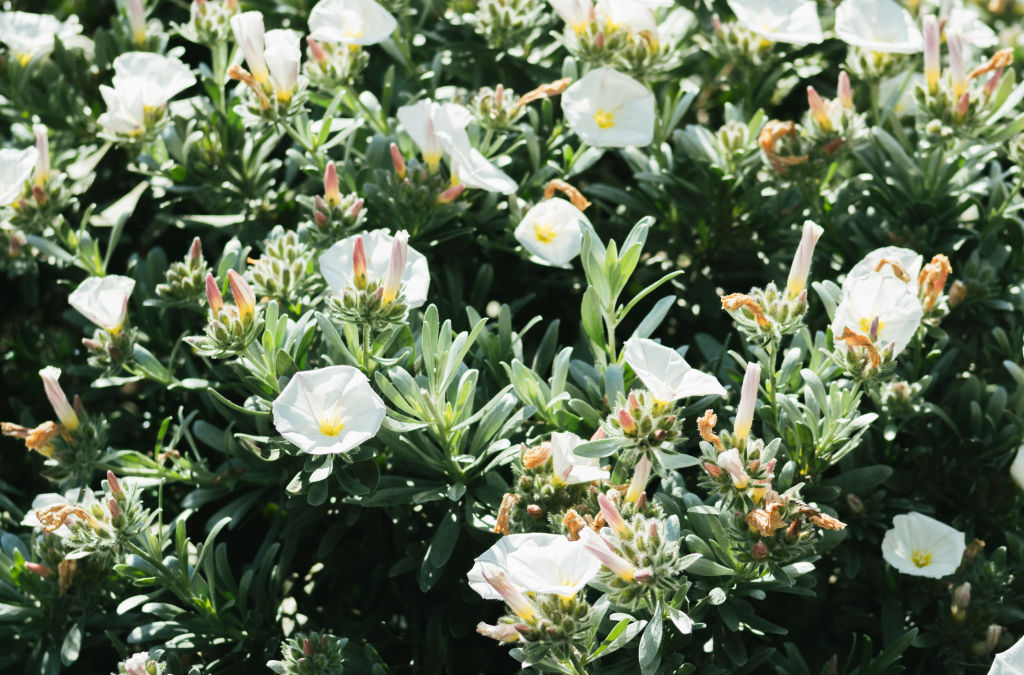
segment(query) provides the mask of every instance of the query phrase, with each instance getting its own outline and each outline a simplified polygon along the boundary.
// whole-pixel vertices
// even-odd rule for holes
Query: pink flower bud
[[[719,467],[729,473],[734,488],[741,490],[745,489],[749,483],[749,479],[739,455],[739,450],[734,448],[718,454],[717,463]]]
[[[367,282],[367,265],[363,241],[361,236],[357,236],[355,240],[353,255],[353,271],[354,273],[353,282],[356,287],[360,289],[365,289]]]
[[[722,476],[724,472],[721,468],[709,462],[705,462],[703,466],[706,471],[711,477],[716,479]]]
[[[623,431],[627,434],[631,434],[635,432],[637,428],[636,424],[633,418],[627,410],[623,408],[618,410],[618,420]]]
[[[359,198],[354,201],[352,205],[349,209],[346,215],[354,221],[357,219],[364,205],[364,200],[361,198]]]
[[[399,179],[404,179],[407,174],[407,170],[405,160],[396,143],[391,143],[390,148],[390,153],[395,172]]]
[[[465,189],[465,185],[460,183],[452,186],[448,188],[438,196],[437,200],[438,204],[443,205],[449,204],[453,202],[462,194]]]
[[[766,545],[762,542],[758,541],[752,547],[751,551],[751,555],[756,559],[761,560],[767,557],[769,553]]]
[[[720,35],[723,33],[723,27],[719,15],[716,13],[714,13],[711,18],[713,30],[715,34]]]
[[[408,233],[403,230],[396,234],[393,240],[391,257],[388,269],[384,279],[382,301],[383,305],[389,304],[396,299],[400,290],[402,278],[405,269],[408,249]]]
[[[9,248],[8,253],[11,258],[17,258],[21,256],[22,250],[27,242],[26,236],[21,231],[15,231],[11,236],[9,242]]]
[[[124,493],[115,474],[111,470],[107,470],[107,480],[110,493],[116,497]]]
[[[803,224],[802,236],[794,257],[787,282],[787,297],[792,300],[799,296],[805,289],[813,257],[814,249],[818,240],[823,233],[824,229],[809,220]]]
[[[484,578],[503,598],[509,606],[519,617],[528,622],[532,620],[535,614],[533,606],[519,588],[515,586],[502,570],[494,566],[485,565],[483,571]]]
[[[328,223],[328,219],[324,213],[320,211],[314,211],[314,221],[317,226],[322,229],[326,227]]]
[[[206,275],[206,292],[208,303],[211,311],[215,316],[219,313],[223,306],[223,298],[219,287],[211,272]]]
[[[80,419],[81,418],[86,417],[84,406],[79,395],[75,394],[73,397],[72,402],[73,408]]]
[[[334,161],[329,161],[326,167],[324,177],[325,195],[325,202],[330,208],[339,205],[341,200],[338,177]]]
[[[310,36],[306,36],[306,40],[312,59],[322,66],[327,63],[328,57],[326,53],[320,44]]]
[[[47,129],[43,124],[34,124],[33,129],[37,154],[36,166],[34,173],[35,184],[40,187],[45,186],[49,179],[50,173],[50,153],[48,140]]]
[[[639,410],[640,406],[639,402],[635,393],[634,392],[630,392],[627,399],[628,407],[631,412],[636,412]]]
[[[47,196],[43,188],[38,185],[34,185],[30,188],[34,199],[38,205],[43,206],[47,201]]]
[[[45,565],[34,562],[25,562],[25,568],[34,574],[42,578],[45,578],[52,574],[52,569]]]
[[[603,31],[599,31],[595,36],[594,41],[594,45],[598,48],[603,48],[605,41],[605,35]]]
[[[958,100],[956,111],[956,115],[962,119],[966,116],[969,110],[970,100],[970,93],[965,90]]]
[[[83,338],[82,341],[83,346],[87,349],[93,352],[98,351],[102,346],[100,342],[96,340],[89,338]]]
[[[251,286],[245,281],[243,277],[234,270],[228,270],[228,281],[238,309],[240,319],[244,322],[248,322],[253,318],[254,314],[256,298]]]
[[[503,101],[504,89],[503,85],[499,83],[495,88],[494,95],[494,103],[496,108],[501,109]]]
[[[924,72],[929,93],[933,94],[936,92],[940,76],[940,31],[937,19],[934,15],[924,16],[923,23],[924,51]]]
[[[991,77],[987,82],[984,88],[984,92],[986,99],[991,98],[994,93],[995,93],[1004,70],[1003,68],[996,69]]]
[[[852,88],[849,76],[845,71],[841,71],[838,77],[837,93],[837,97],[843,107],[851,110],[854,108]]]
[[[128,8],[129,22],[134,42],[141,47],[146,41],[146,25],[145,10],[143,4],[143,0],[128,0]]]
[[[824,101],[816,91],[813,86],[807,86],[807,94],[809,107],[813,118],[816,124],[824,131],[831,131],[833,127],[829,117],[828,110]]]
[[[606,434],[605,430],[600,426],[594,433],[591,437],[590,441],[599,440],[606,438]]]
[[[598,497],[598,503],[602,514],[609,527],[618,533],[622,534],[629,530],[621,514],[612,500],[602,493]]]
[[[650,477],[652,469],[652,464],[645,453],[641,457],[637,464],[625,498],[629,502],[636,502],[644,492]]]
[[[309,657],[313,656],[314,652],[314,648],[312,642],[307,638],[303,638],[302,648],[304,656]]]
[[[112,519],[116,519],[120,517],[121,513],[121,510],[117,502],[113,498],[109,498],[107,503],[109,511],[111,515]]]
[[[880,324],[879,316],[875,316],[872,321],[869,327],[868,333],[868,337],[871,342],[877,342]]]
[[[189,250],[189,258],[193,261],[197,261],[201,259],[202,255],[202,247],[200,238],[197,235],[193,240]]]

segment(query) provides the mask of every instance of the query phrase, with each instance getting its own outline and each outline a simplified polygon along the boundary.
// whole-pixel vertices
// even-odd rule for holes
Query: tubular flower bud
[[[367,265],[363,241],[361,236],[357,236],[355,240],[353,251],[353,282],[357,289],[365,289],[367,282]]]
[[[955,114],[962,120],[967,114],[969,110],[970,100],[970,93],[964,90],[957,103]]]
[[[252,320],[254,315],[256,298],[251,286],[234,270],[228,270],[228,281],[238,309],[240,319],[246,323]]]
[[[750,432],[756,403],[761,371],[761,364],[750,362],[747,366],[741,389],[741,396],[737,411],[733,434],[735,442],[740,442],[746,439]]]
[[[837,92],[837,97],[843,107],[851,110],[854,108],[852,88],[849,76],[845,71],[841,71],[838,77]]]
[[[829,117],[827,108],[824,101],[816,91],[813,86],[807,86],[808,105],[815,123],[824,131],[831,131],[833,126]]]
[[[628,434],[635,433],[637,426],[633,418],[626,409],[623,408],[618,410],[618,420],[624,433]]]
[[[212,274],[208,272],[206,278],[206,293],[211,312],[215,315],[219,313],[223,306],[223,297],[217,283]]]
[[[605,495],[602,494],[598,496],[598,504],[608,526],[621,535],[629,530],[621,514],[617,508],[614,502]]]
[[[924,55],[924,73],[929,93],[934,94],[937,89],[940,76],[940,30],[937,18],[933,15],[924,16],[923,23]]]
[[[107,479],[110,492],[115,497],[124,494],[119,481],[116,476],[112,471],[108,470],[107,473]]]
[[[723,470],[719,467],[706,461],[703,465],[708,474],[713,478],[717,479],[723,475]]]
[[[478,634],[491,638],[500,642],[517,642],[520,638],[520,634],[515,627],[509,624],[503,624],[491,625],[484,622],[478,622],[476,629]]]
[[[803,226],[802,236],[794,257],[787,282],[787,298],[792,299],[797,298],[806,286],[813,257],[814,249],[818,240],[824,232],[823,228],[810,221],[806,221]]]
[[[952,91],[954,100],[959,100],[966,93],[968,82],[966,75],[962,42],[962,38],[959,32],[955,30],[949,30],[946,35]]]
[[[956,280],[951,284],[948,296],[948,303],[950,307],[954,307],[963,301],[967,294],[967,287],[961,280]]]
[[[954,619],[958,622],[963,622],[966,617],[966,611],[971,599],[971,583],[965,582],[954,588],[952,596],[951,607],[951,613]]]
[[[638,462],[635,470],[625,498],[627,502],[637,502],[640,497],[644,493],[653,467],[645,452]]]
[[[408,250],[408,233],[403,230],[396,234],[393,241],[390,263],[384,279],[383,287],[382,304],[387,305],[396,299],[400,290],[402,275],[405,269]]]
[[[230,21],[233,33],[240,47],[250,71],[251,76],[258,85],[270,85],[270,74],[264,56],[265,44],[265,33],[262,13],[255,11],[250,11],[233,16]],[[262,93],[262,87],[258,86],[254,88]]]
[[[78,416],[72,407],[59,383],[60,369],[49,365],[38,372],[43,381],[45,392],[57,416],[64,428],[70,431],[76,430],[80,423]]]
[[[744,308],[750,311],[758,326],[763,328],[770,324],[761,307],[748,295],[739,293],[733,293],[722,298],[722,308],[731,313],[739,311]]]
[[[119,518],[121,514],[121,510],[117,502],[113,498],[109,498],[107,503],[110,514],[113,519]]]
[[[769,552],[766,545],[762,542],[758,541],[753,545],[751,550],[751,554],[755,559],[762,560],[769,556]]]
[[[322,66],[327,63],[328,57],[322,46],[315,40],[311,37],[307,35],[306,40],[311,56],[314,61]]]
[[[580,538],[587,550],[605,566],[623,580],[628,582],[633,580],[637,573],[637,568],[616,553],[602,536],[590,528],[584,528],[580,533]]]
[[[720,452],[725,449],[719,436],[714,433],[714,427],[717,422],[717,415],[709,408],[697,422],[700,435],[703,440],[714,445],[717,451]]]
[[[189,250],[189,258],[193,261],[199,261],[202,256],[202,247],[200,238],[197,235],[193,240]]]
[[[143,4],[143,0],[128,0],[128,12],[130,25],[134,42],[140,46],[145,44],[147,36],[145,12]]]
[[[717,461],[719,467],[729,473],[734,488],[741,490],[745,489],[749,482],[749,478],[740,459],[738,449],[734,448],[723,452],[718,456]]]
[[[460,184],[453,185],[445,190],[438,196],[437,201],[439,205],[446,205],[453,202],[462,194],[465,189],[465,185],[460,183]]]
[[[46,578],[52,574],[52,569],[39,563],[31,562],[26,562],[24,567],[34,574],[42,578]]]
[[[532,621],[535,614],[533,606],[527,598],[511,581],[505,572],[494,566],[485,566],[483,570],[484,579],[499,593],[509,606],[519,617],[528,622]]]
[[[396,143],[391,143],[390,148],[390,154],[395,172],[399,179],[404,179],[407,174],[407,170],[406,163],[403,156]]]
[[[334,207],[340,204],[341,198],[337,173],[334,161],[329,161],[326,166],[324,177],[325,195],[325,203],[330,207]]]
[[[36,164],[34,172],[35,185],[41,188],[45,186],[49,179],[50,171],[50,153],[48,140],[47,129],[43,124],[34,124],[33,131],[35,136],[37,155]]]

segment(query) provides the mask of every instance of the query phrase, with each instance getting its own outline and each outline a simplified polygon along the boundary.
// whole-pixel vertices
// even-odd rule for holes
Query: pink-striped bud
[[[196,262],[200,260],[202,256],[202,246],[200,238],[197,235],[192,242],[189,251],[189,257],[192,261]]]
[[[618,412],[618,420],[624,433],[631,434],[635,432],[637,428],[637,426],[633,418],[627,410],[621,407]]]
[[[238,309],[240,319],[245,323],[252,320],[254,316],[256,299],[254,292],[251,287],[242,276],[232,269],[228,271],[228,281]]]
[[[995,70],[993,74],[984,87],[984,92],[986,99],[991,98],[995,92],[997,88],[1004,70],[1003,67]]]
[[[437,201],[439,205],[445,205],[453,202],[462,194],[465,189],[465,185],[460,183],[448,188],[438,196]]]
[[[307,638],[303,638],[302,648],[304,656],[308,657],[312,657],[314,654],[314,648],[312,642]]]
[[[99,341],[89,338],[82,338],[82,343],[84,347],[90,351],[95,352],[99,350],[103,346]]]
[[[48,366],[38,371],[43,382],[45,392],[61,424],[69,431],[73,431],[78,428],[80,421],[59,383],[59,378],[62,370],[53,366]]]
[[[969,110],[970,102],[970,94],[966,90],[959,98],[956,108],[956,115],[961,119],[965,118]]]
[[[367,265],[363,241],[361,236],[357,236],[355,240],[353,255],[353,283],[359,289],[364,289],[367,284]]]
[[[211,311],[215,316],[219,313],[223,306],[223,298],[219,286],[212,274],[208,272],[206,279],[206,292],[208,303]]]
[[[349,208],[346,215],[354,221],[357,219],[364,205],[364,201],[363,198],[357,198]]]
[[[968,83],[965,66],[962,42],[962,38],[959,32],[955,30],[948,30],[946,34],[952,92],[954,100],[960,100],[967,89]]]
[[[843,107],[851,110],[854,108],[852,88],[849,76],[845,71],[841,71],[838,77],[837,92],[837,97]]]
[[[590,439],[591,441],[600,440],[606,438],[606,433],[603,427],[599,427],[592,435]]]
[[[144,45],[147,37],[145,11],[143,4],[143,0],[128,0],[128,8],[129,22],[134,42],[140,46]]]
[[[324,177],[325,197],[326,204],[330,207],[334,207],[340,204],[341,198],[336,167],[334,161],[329,161],[326,166]]]
[[[485,565],[482,572],[485,580],[498,592],[509,606],[519,617],[528,622],[533,620],[535,613],[534,607],[518,587],[513,584],[504,571],[496,567]]]
[[[393,241],[390,263],[383,282],[383,287],[382,303],[386,305],[395,300],[399,293],[403,274],[405,270],[408,248],[408,233],[403,230],[396,234]]]
[[[47,196],[43,188],[38,185],[32,185],[31,190],[34,199],[38,205],[42,206],[46,204],[47,200]]]
[[[802,235],[791,266],[787,283],[787,298],[795,300],[805,289],[811,266],[815,246],[824,229],[811,221],[806,221],[803,226]]]
[[[115,474],[111,470],[107,470],[107,480],[110,493],[115,496],[119,496],[123,494],[123,491]]]
[[[47,128],[41,124],[34,124],[33,129],[37,154],[36,166],[34,173],[35,184],[40,187],[45,186],[49,179],[50,173],[50,152],[48,140]]]
[[[817,125],[824,131],[831,131],[833,127],[828,114],[828,110],[824,101],[816,91],[813,86],[807,86],[807,92],[808,102],[812,117]]]
[[[598,48],[603,48],[605,41],[605,35],[603,31],[599,31],[595,36],[594,41],[594,45]]]
[[[638,399],[635,392],[630,392],[627,398],[628,407],[631,412],[635,412],[639,410],[640,406]]]
[[[709,462],[705,462],[703,466],[705,470],[712,478],[716,479],[722,476],[724,472],[721,468]]]
[[[644,493],[652,471],[652,465],[645,452],[641,457],[636,466],[625,498],[627,502],[635,503],[640,497]]]
[[[328,219],[326,215],[321,211],[314,211],[314,221],[317,226],[322,229],[326,227],[328,223]]]
[[[871,342],[875,342],[877,341],[880,328],[880,321],[878,316],[875,316],[872,321],[869,327],[868,333],[868,337]]]
[[[606,567],[626,582],[632,581],[637,573],[637,568],[616,553],[602,536],[589,527],[585,527],[579,532],[580,539],[587,550],[593,555]]]
[[[41,578],[45,578],[52,574],[52,569],[45,565],[33,562],[25,562],[25,568]]]
[[[310,36],[306,36],[306,40],[311,58],[317,63],[322,66],[326,64],[328,60],[328,57],[322,46]]]
[[[502,107],[504,93],[504,89],[503,85],[499,83],[495,88],[494,95],[494,103],[496,108],[499,109]]]
[[[937,18],[933,15],[924,16],[923,23],[924,53],[924,73],[929,94],[935,94],[940,77],[940,30]]]
[[[406,163],[403,156],[396,143],[391,143],[390,148],[390,153],[395,172],[399,179],[404,179],[407,174],[407,170]]]
[[[110,514],[113,520],[119,518],[121,514],[121,510],[118,504],[115,499],[109,498],[107,503]]]
[[[745,440],[750,433],[756,404],[761,371],[761,365],[750,361],[747,366],[741,390],[741,395],[734,424],[734,441],[739,442]]]
[[[603,494],[598,495],[598,503],[601,511],[608,526],[618,533],[623,534],[628,531],[628,527],[619,511],[613,501]]]

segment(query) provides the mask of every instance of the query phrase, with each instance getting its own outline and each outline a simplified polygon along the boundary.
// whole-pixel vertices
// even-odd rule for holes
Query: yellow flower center
[[[278,101],[285,104],[289,103],[292,97],[292,92],[287,90],[277,90],[276,94]]]
[[[31,60],[32,56],[29,52],[24,54],[18,54],[17,59],[18,63],[23,67],[27,65]]]
[[[594,115],[594,120],[598,127],[602,129],[607,129],[614,126],[614,114],[611,112],[600,108]]]
[[[534,225],[535,236],[538,241],[545,244],[550,243],[556,238],[556,233],[553,227],[549,224],[541,224],[539,223]]]
[[[911,560],[917,568],[922,568],[926,567],[931,564],[932,555],[930,552],[915,550],[911,556]]]
[[[343,429],[345,425],[337,416],[333,416],[320,421],[320,432],[326,436],[333,437],[339,434]]]
[[[869,333],[873,318],[864,317],[860,319],[859,325],[861,332],[865,334],[865,335]],[[878,329],[879,334],[883,331],[885,323],[879,320]]]

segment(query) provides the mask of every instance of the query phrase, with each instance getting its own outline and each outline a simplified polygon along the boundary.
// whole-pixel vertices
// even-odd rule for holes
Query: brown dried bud
[[[579,190],[567,182],[560,179],[553,179],[547,183],[544,193],[544,200],[551,199],[554,195],[556,191],[562,192],[576,208],[583,212],[592,204],[583,195]]]
[[[967,287],[961,280],[954,280],[950,286],[948,294],[948,303],[951,308],[957,306],[966,298],[967,292]]]
[[[73,580],[77,566],[77,560],[64,558],[58,565],[58,583],[60,595],[65,595],[73,583]]]
[[[522,458],[524,469],[533,469],[546,463],[551,456],[552,452],[552,448],[550,442],[544,442],[539,445],[524,450]]]
[[[879,273],[886,265],[890,266],[895,276],[902,281],[906,282],[910,282],[910,275],[902,266],[899,262],[883,258],[878,263],[874,271]]]
[[[550,83],[543,84],[531,91],[521,96],[517,103],[517,107],[521,107],[539,99],[546,98],[562,93],[568,87],[571,82],[571,78],[563,78]]]
[[[868,337],[862,334],[853,332],[849,327],[844,327],[844,333],[835,339],[847,342],[850,347],[862,347],[868,351],[871,366],[876,369],[880,364],[880,355],[876,347]]]
[[[739,293],[733,293],[722,298],[722,308],[731,313],[736,312],[744,308],[748,309],[753,315],[753,317],[759,327],[765,327],[770,324],[761,307],[748,295]]]
[[[751,554],[755,559],[762,560],[768,556],[769,552],[766,545],[762,542],[758,541],[752,546],[751,550]]]
[[[570,541],[575,541],[579,539],[579,534],[585,526],[587,528],[587,522],[573,509],[569,509],[566,513],[561,524],[569,531],[567,536]]]
[[[971,71],[968,76],[969,79],[974,79],[980,76],[996,70],[1000,70],[1010,65],[1013,61],[1013,48],[1005,48],[996,52],[991,58],[988,63],[978,67]]]
[[[543,516],[543,509],[539,505],[533,504],[529,504],[526,509],[527,513],[531,518],[538,519]]]
[[[703,440],[714,445],[717,451],[720,452],[724,450],[723,444],[719,436],[714,433],[714,428],[717,422],[717,415],[709,408],[697,422],[700,435]]]
[[[496,524],[493,530],[494,533],[507,535],[509,532],[509,520],[512,508],[519,501],[519,497],[513,493],[506,493],[503,497],[496,520]]]

